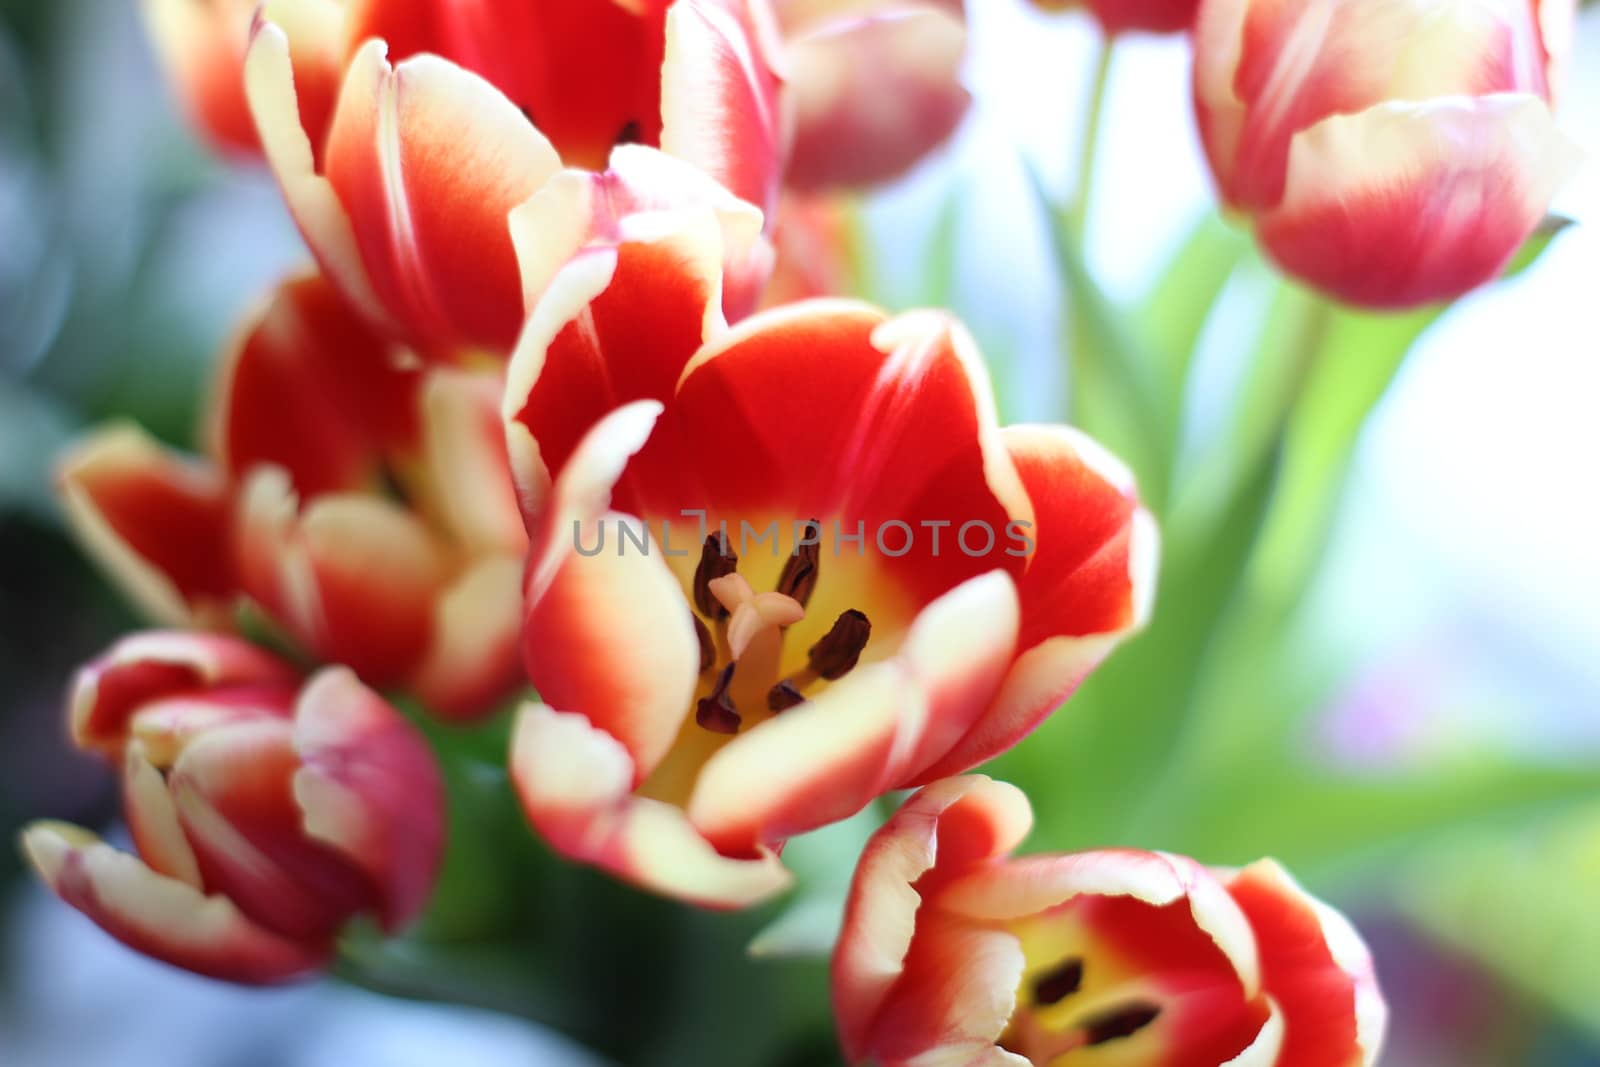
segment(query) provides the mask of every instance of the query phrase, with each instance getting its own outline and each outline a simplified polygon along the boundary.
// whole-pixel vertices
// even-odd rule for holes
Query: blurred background
[[[1144,699],[1114,672],[995,771],[1027,786],[1041,815],[1035,848],[1114,844],[1180,848],[1219,864],[1275,853],[1358,920],[1376,951],[1396,1023],[1385,1067],[1572,1067],[1600,1064],[1600,416],[1600,163],[1600,9],[1585,14],[1562,121],[1592,159],[1556,206],[1575,221],[1527,271],[1425,322],[1349,322],[1343,350],[1325,353],[1306,419],[1351,394],[1337,461],[1322,465],[1313,552],[1275,531],[1277,496],[1266,497],[1265,552],[1171,686]],[[193,139],[161,83],[134,8],[127,0],[5,0],[0,5],[0,786],[0,838],[41,815],[110,826],[115,807],[109,773],[65,744],[59,707],[70,670],[137,622],[67,540],[48,486],[52,455],[87,424],[128,417],[187,447],[217,350],[246,307],[306,255],[266,173],[224,165]],[[1075,312],[1036,205],[1035,180],[1057,199],[1071,194],[1096,37],[1086,16],[1041,17],[1016,0],[970,3],[972,114],[950,149],[863,206],[870,296],[890,305],[946,303],[967,318],[992,361],[1006,421],[1060,418],[1070,378],[1060,355]],[[538,1022],[552,1013],[507,1003],[512,1014],[391,999],[336,981],[269,993],[231,990],[133,956],[22,877],[15,849],[0,849],[0,1063],[16,1066],[433,1064],[450,1055],[475,1066],[606,1063]],[[1137,310],[1197,234],[1228,250],[1226,281],[1197,341],[1172,497],[1203,512],[1235,447],[1248,352],[1271,359],[1270,310],[1292,295],[1218,225],[1192,126],[1183,41],[1134,38],[1117,47],[1085,259],[1102,298],[1138,326]],[[569,951],[596,955],[570,976],[554,946],[546,966],[606,1003],[600,1027],[640,1028],[642,1045],[590,1040],[627,1063],[834,1064],[816,960],[739,961],[742,944],[773,917],[686,917],[539,862],[554,890],[525,900],[531,910],[566,901]],[[1400,327],[1420,337],[1386,391],[1363,367]],[[830,879],[821,875],[768,940],[779,956],[808,909],[826,913]],[[1110,730],[1127,754],[1086,775]],[[425,994],[425,983],[371,980],[367,984]],[[695,983],[713,969],[738,992]],[[814,845],[819,863],[853,839]],[[1292,447],[1274,470],[1297,471]],[[1274,586],[1285,567],[1306,577]]]

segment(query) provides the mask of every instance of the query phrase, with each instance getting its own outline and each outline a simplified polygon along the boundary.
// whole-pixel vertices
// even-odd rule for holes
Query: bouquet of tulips
[[[1319,767],[1297,747],[1292,656],[1279,635],[1315,572],[1357,431],[1415,340],[1450,301],[1534,260],[1559,230],[1547,208],[1580,159],[1554,118],[1576,12],[1569,0],[1090,0],[1105,68],[1124,33],[1187,33],[1198,133],[1232,228],[1203,224],[1137,314],[1101,290],[1083,255],[1098,124],[1090,115],[1074,197],[1037,192],[1069,315],[1061,346],[1072,424],[1002,425],[992,377],[1014,374],[941,306],[889,312],[874,305],[858,204],[939,150],[968,112],[962,0],[144,0],[145,18],[177,99],[221,154],[270,171],[315,263],[267,292],[221,353],[196,456],[175,451],[129,422],[94,431],[59,461],[59,495],[81,545],[156,628],[126,636],[76,674],[66,706],[71,739],[119,772],[128,848],[61,821],[30,823],[21,846],[40,880],[117,940],[177,967],[240,984],[275,984],[324,972],[397,995],[489,1006],[542,1021],[625,1063],[873,1063],[888,1067],[1355,1067],[1377,1063],[1390,1013],[1363,936],[1279,864],[1316,871],[1355,844],[1317,827],[1390,798],[1393,823],[1365,837],[1397,843],[1482,807],[1578,797],[1600,776],[1360,783]],[[1277,276],[1270,313],[1235,344],[1257,352],[1233,431],[1208,465],[1185,461],[1184,408],[1199,338],[1229,280],[1268,263]]]

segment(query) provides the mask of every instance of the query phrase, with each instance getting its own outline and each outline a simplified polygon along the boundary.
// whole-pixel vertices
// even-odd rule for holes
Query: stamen
[[[696,710],[696,722],[702,728],[715,733],[733,735],[738,733],[742,720],[728,694],[736,665],[730,662],[721,672],[710,695],[698,702]]]
[[[1036,1004],[1043,1006],[1055,1005],[1081,989],[1085,963],[1079,958],[1069,958],[1055,967],[1036,976],[1032,981],[1033,998]]]
[[[852,608],[841,614],[828,633],[808,650],[809,668],[822,678],[830,681],[838,679],[855,667],[870,637],[871,625],[866,615]]]
[[[820,544],[814,543],[820,535],[820,521],[813,519],[806,524],[804,535],[784,567],[777,584],[776,591],[792,598],[803,607],[807,605],[819,578],[820,554]]]
[[[700,659],[699,670],[702,674],[713,666],[716,660],[716,650],[712,636],[708,628],[698,615],[691,613],[691,617],[694,623],[699,646]]]
[[[1095,1046],[1134,1035],[1154,1021],[1162,1013],[1159,1006],[1146,1003],[1140,1003],[1128,1007],[1112,1010],[1093,1018],[1081,1028],[1088,1046]]]
[[[735,573],[738,566],[738,560],[725,533],[720,531],[707,537],[702,547],[702,554],[694,576],[693,597],[696,609],[708,620],[719,621],[726,619],[730,613],[712,592],[711,581]]]
[[[770,711],[777,713],[787,710],[803,702],[807,699],[790,680],[784,680],[779,682],[770,689],[767,696],[767,703]]]

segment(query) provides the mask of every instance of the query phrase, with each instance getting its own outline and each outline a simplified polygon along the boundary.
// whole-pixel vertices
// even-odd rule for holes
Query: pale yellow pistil
[[[784,631],[806,618],[806,605],[816,585],[820,561],[815,546],[803,546],[788,561],[774,591],[757,592],[738,571],[738,560],[723,534],[706,538],[693,587],[694,620],[700,643],[700,669],[703,674],[716,670],[709,694],[696,703],[696,723],[706,731],[735,734],[744,722],[732,695],[736,672],[743,699],[757,699],[752,692],[763,693],[767,711],[778,713],[806,700],[805,690],[819,681],[840,678],[855,666],[869,638],[871,626],[864,613],[852,610],[842,614],[831,630],[808,651],[808,666],[789,677],[779,679]]]

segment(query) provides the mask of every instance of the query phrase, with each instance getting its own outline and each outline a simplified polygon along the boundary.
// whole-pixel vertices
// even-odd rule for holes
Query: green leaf
[[[1269,518],[1260,553],[1252,569],[1252,582],[1273,604],[1288,605],[1299,597],[1322,555],[1358,438],[1370,415],[1388,390],[1416,342],[1449,308],[1435,307],[1402,314],[1377,314],[1348,309],[1335,310],[1312,375],[1292,415],[1285,453],[1283,483]],[[1569,223],[1553,217],[1525,244],[1505,276],[1512,277],[1534,264]]]
[[[1106,445],[1132,467],[1147,500],[1165,500],[1171,472],[1171,453],[1164,446],[1167,435],[1160,430],[1161,404],[1153,376],[1153,360],[1129,326],[1126,314],[1107,297],[1095,281],[1083,257],[1081,237],[1067,214],[1053,205],[1036,171],[1026,168],[1038,206],[1046,214],[1057,275],[1063,290],[1067,319],[1066,344],[1070,421]]]

